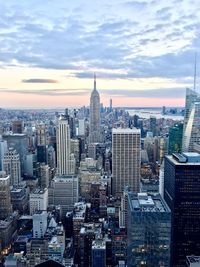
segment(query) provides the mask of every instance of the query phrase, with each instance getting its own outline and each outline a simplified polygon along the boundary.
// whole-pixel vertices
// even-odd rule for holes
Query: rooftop
[[[200,263],[200,256],[187,256],[187,259],[189,263]]]
[[[119,134],[126,134],[135,133],[140,134],[140,129],[134,128],[130,129],[132,128],[113,128],[112,131],[113,134],[116,134],[114,133]]]
[[[173,154],[169,156],[169,155],[165,157],[167,158],[171,161],[176,165],[200,165],[200,154],[195,152],[185,152],[181,154],[179,153],[173,153]]]
[[[94,240],[92,243],[92,249],[106,249],[106,244],[105,240],[99,239],[101,240],[96,239],[98,240]]]
[[[137,194],[129,193],[129,198],[131,206],[131,211],[138,212],[170,212],[169,208],[159,194],[154,196],[151,196],[146,193],[139,193]]]

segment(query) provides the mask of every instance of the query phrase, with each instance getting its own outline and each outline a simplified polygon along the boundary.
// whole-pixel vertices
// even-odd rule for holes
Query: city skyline
[[[183,1],[170,1],[166,3],[155,0],[147,1],[136,0],[132,1],[112,0],[108,4],[104,1],[86,1],[81,0],[68,2],[64,1],[55,2],[51,1],[24,1],[9,0],[5,2],[1,0],[0,5],[1,14],[0,29],[1,34],[0,69],[1,80],[0,91],[0,107],[20,107],[41,108],[89,105],[89,97],[93,88],[92,74],[96,71],[98,82],[98,90],[101,96],[102,104],[109,106],[109,99],[113,98],[113,106],[184,106],[185,92],[186,87],[193,88],[194,60],[195,52],[199,53],[199,29],[200,20],[197,15],[200,8],[197,2],[189,0]],[[198,58],[197,56],[197,89],[199,83]]]

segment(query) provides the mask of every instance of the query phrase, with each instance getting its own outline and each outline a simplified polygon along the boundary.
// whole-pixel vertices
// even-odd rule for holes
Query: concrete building
[[[138,266],[151,267],[169,267],[170,259],[170,244],[171,222],[171,215],[170,210],[165,202],[160,195],[151,196],[146,193],[140,193],[136,194],[132,193],[128,193],[128,234],[127,232],[128,239],[128,249],[127,266],[130,267]]]
[[[6,253],[6,250],[11,246],[11,242],[14,240],[17,235],[17,223],[18,217],[19,217],[17,213],[12,213],[9,217],[4,220],[0,220],[0,238],[1,244],[0,253],[1,255],[2,251],[1,250],[4,250],[4,253]]]
[[[0,220],[4,220],[5,219],[12,214],[11,196],[10,193],[10,179],[9,175],[6,175],[6,173],[1,171],[0,174]]]
[[[47,228],[47,212],[45,211],[38,211],[34,214],[33,215],[33,237],[36,238],[43,238],[46,232]]]
[[[68,122],[63,115],[59,118],[56,135],[57,145],[57,172],[59,176],[64,175],[69,175],[74,174],[75,159],[74,162],[74,167],[71,161],[70,163],[71,146],[70,131],[70,130]]]
[[[72,211],[74,207],[74,205],[78,200],[79,195],[78,184],[78,176],[68,175],[65,176],[58,176],[53,179],[51,183],[51,187],[49,189],[49,193],[51,194],[51,198],[49,198],[50,204],[56,205],[60,205],[63,219],[68,211]]]
[[[47,139],[46,128],[45,124],[39,124],[41,125],[37,125],[36,130],[36,138],[37,144],[38,146],[43,145],[41,146],[46,146],[47,143]]]
[[[133,129],[124,129],[118,128],[120,129],[113,129],[112,134],[112,192],[114,196],[121,196],[123,191],[126,186],[129,186],[133,192],[139,192],[140,182],[140,168],[141,158],[140,154],[141,150],[140,137],[140,130],[135,128]]]
[[[8,148],[12,147],[13,148],[15,149],[18,154],[19,152],[21,166],[21,170],[22,176],[24,173],[24,164],[26,156],[26,155],[28,152],[28,136],[24,134],[12,134],[8,133],[3,135],[3,140],[7,141]]]
[[[22,134],[23,132],[24,124],[22,120],[15,120],[17,121],[13,121],[12,124],[12,132],[15,134]]]
[[[46,188],[42,189],[37,189],[33,192],[30,194],[29,207],[30,211],[30,215],[32,215],[37,211],[45,211],[47,210],[48,202],[48,189]]]
[[[21,182],[22,180],[21,175],[20,158],[19,154],[14,149],[10,148],[4,155],[3,162],[3,168],[5,171],[10,177],[10,184],[16,186],[18,186]]]
[[[28,209],[29,199],[29,192],[28,188],[24,185],[22,185],[18,187],[12,187],[11,192],[11,200],[12,206],[14,211],[18,211],[20,215],[21,214],[27,213]]]
[[[85,119],[79,119],[78,122],[78,136],[85,136]]]
[[[87,201],[90,201],[90,195],[91,185],[93,182],[97,182],[99,181],[101,177],[101,173],[96,171],[84,170],[80,170],[80,193],[83,198]]]
[[[49,165],[46,165],[45,163],[41,163],[43,164],[40,164],[39,169],[39,186],[42,188],[47,188],[49,187],[50,177],[50,169]]]

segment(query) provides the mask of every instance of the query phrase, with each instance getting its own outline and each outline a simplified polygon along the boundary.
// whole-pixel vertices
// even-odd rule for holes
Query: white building
[[[44,237],[45,234],[47,229],[47,212],[45,211],[39,211],[33,215],[33,237],[36,238],[40,238]]]
[[[48,189],[46,188],[44,189],[37,189],[32,193],[30,194],[29,207],[30,211],[30,215],[32,215],[37,211],[45,211],[47,210],[48,202]]]
[[[130,130],[129,128],[125,129],[120,128],[118,129],[113,129],[112,134],[112,192],[114,196],[121,196],[124,189],[127,185],[133,192],[139,192],[140,175],[141,153],[141,139],[140,130],[135,128]]]
[[[70,155],[71,153],[71,145],[70,134],[70,130],[68,122],[65,118],[61,116],[59,119],[57,129],[56,135],[57,147],[57,172],[59,176],[61,175],[65,175],[74,174],[74,165],[72,164]],[[75,165],[75,160],[74,163]]]
[[[21,172],[20,157],[18,153],[12,148],[11,148],[4,154],[3,163],[3,168],[5,172],[9,175],[10,175],[10,184],[13,185],[18,186],[20,183],[22,179],[21,178]]]

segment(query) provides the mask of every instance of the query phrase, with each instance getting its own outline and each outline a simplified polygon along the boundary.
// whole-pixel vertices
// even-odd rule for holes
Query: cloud
[[[133,90],[115,89],[111,89],[104,91],[102,89],[101,93],[107,95],[119,97],[147,98],[165,98],[169,99],[180,98],[184,98],[185,96],[185,89],[177,87],[178,88],[166,88],[142,90],[132,89]]]
[[[105,1],[95,1],[91,3],[80,0],[72,1],[66,5],[66,1],[59,1],[58,5],[51,1],[47,4],[31,0],[27,2],[12,0],[13,5],[6,2],[0,4],[1,13],[0,24],[0,67],[21,66],[26,66],[50,69],[65,69],[71,71],[72,75],[81,78],[89,77],[91,70],[99,70],[101,78],[120,78],[125,79],[135,77],[170,77],[177,78],[186,76],[192,76],[193,54],[194,50],[200,51],[200,36],[198,32],[200,19],[196,14],[199,9],[199,5],[183,1],[178,4],[178,9],[174,7],[174,1],[134,1],[110,0],[108,9]],[[33,82],[44,83],[43,79],[29,79],[21,82]],[[101,73],[101,69],[106,70]],[[117,70],[116,74],[112,71]],[[48,79],[44,79],[48,83]]]
[[[77,90],[73,89],[66,89],[68,90],[62,89],[47,89],[33,90],[17,89],[19,90],[13,89],[0,88],[0,95],[1,93],[16,94],[28,94],[32,95],[49,96],[81,96],[88,95],[91,90],[85,89],[81,89]]]
[[[57,80],[49,79],[43,79],[33,78],[35,79],[31,78],[33,79],[25,79],[21,81],[24,83],[58,83],[58,81]]]

